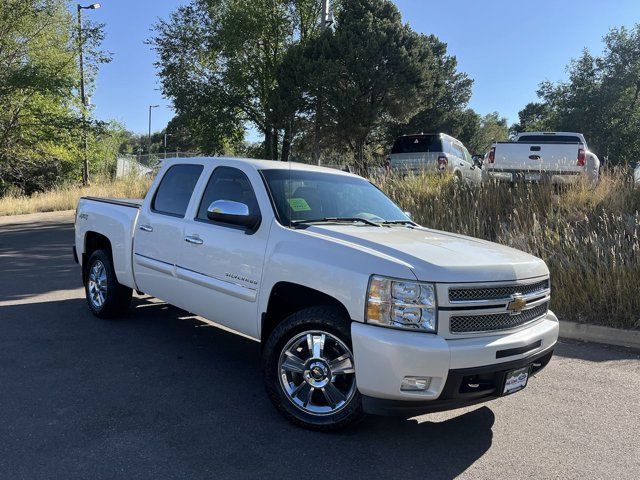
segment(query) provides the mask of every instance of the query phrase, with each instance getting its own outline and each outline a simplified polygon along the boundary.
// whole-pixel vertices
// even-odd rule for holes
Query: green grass
[[[595,190],[584,184],[563,187],[535,184],[516,185],[488,183],[478,187],[459,185],[449,178],[418,176],[403,178],[391,176],[374,181],[419,223],[428,227],[474,236],[514,247],[545,259],[551,272],[552,286],[552,308],[561,319],[640,330],[640,190],[634,189],[628,178],[620,172],[605,174]]]

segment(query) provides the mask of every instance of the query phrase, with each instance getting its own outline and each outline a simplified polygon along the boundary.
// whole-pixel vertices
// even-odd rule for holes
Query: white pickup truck
[[[550,361],[558,334],[558,320],[550,310],[550,273],[543,261],[528,254],[490,242],[420,227],[370,182],[352,174],[313,166],[267,161],[226,158],[191,158],[166,161],[144,200],[81,198],[76,213],[74,256],[80,264],[89,308],[98,317],[122,316],[130,305],[133,290],[151,295],[262,342],[264,376],[269,397],[286,418],[304,427],[327,430],[342,427],[360,418],[364,412],[410,416],[474,404],[516,392]]]
[[[563,132],[525,132],[518,134],[511,142],[498,142],[493,144],[484,163],[485,178],[512,181],[522,180],[527,181],[550,181],[554,183],[569,183],[574,182],[581,178],[585,178],[592,184],[597,183],[599,177],[600,161],[594,153],[589,151],[584,137],[581,133]]]

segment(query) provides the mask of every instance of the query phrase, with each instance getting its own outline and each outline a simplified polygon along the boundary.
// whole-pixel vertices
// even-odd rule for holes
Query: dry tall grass
[[[29,213],[56,211],[75,209],[80,196],[97,196],[127,198],[143,198],[152,180],[146,177],[132,176],[114,180],[107,178],[94,178],[88,187],[80,187],[76,185],[63,185],[50,191],[29,196],[10,194],[0,198],[0,216],[24,214]]]
[[[404,209],[410,211],[417,222],[429,227],[486,239],[524,250],[544,259],[552,272],[552,308],[562,319],[628,328],[640,329],[640,190],[634,188],[622,173],[606,174],[595,190],[583,184],[559,188],[551,185],[527,184],[514,186],[490,183],[477,187],[456,184],[452,179],[429,176],[415,176],[404,178],[391,176],[374,179],[376,183]],[[11,195],[0,198],[0,215],[6,215],[74,209],[80,196],[97,196],[139,198],[144,195],[150,183],[148,178],[130,177],[114,181],[97,179],[88,187],[67,186],[30,197]]]
[[[640,329],[640,190],[634,189],[627,177],[618,172],[605,175],[595,191],[584,184],[562,187],[540,184],[515,185],[488,183],[478,187],[459,185],[447,178],[417,176],[408,178],[390,177],[376,179],[376,183],[404,209],[410,211],[417,222],[428,227],[474,236],[514,247],[543,258],[550,268],[552,281],[552,308],[561,319],[629,328]]]

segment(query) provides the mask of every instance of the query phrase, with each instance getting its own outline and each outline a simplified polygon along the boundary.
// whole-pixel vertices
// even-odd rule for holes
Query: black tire
[[[91,311],[96,317],[103,318],[115,318],[125,313],[128,309],[130,305],[132,297],[132,289],[118,283],[113,266],[111,255],[106,250],[96,250],[91,255],[88,260],[84,279],[86,300]],[[91,291],[94,286],[90,279],[92,270],[101,265],[104,267],[104,273],[106,278],[106,282],[102,282],[102,285],[106,284],[106,291],[103,291],[104,302],[92,300],[92,295]]]
[[[325,333],[330,340],[336,338],[341,341],[342,347],[347,347],[353,363],[352,345],[350,335],[350,322],[337,310],[329,306],[317,306],[302,310],[288,317],[277,326],[267,340],[263,350],[262,365],[267,394],[274,405],[288,420],[297,425],[311,430],[328,431],[341,429],[362,419],[364,415],[361,396],[355,384],[355,373],[353,374],[352,387],[348,388],[350,393],[345,395],[343,405],[333,413],[314,414],[306,412],[292,400],[282,383],[280,373],[280,359],[284,349],[298,337],[311,331],[315,334]],[[322,401],[325,388],[313,394]],[[351,385],[351,378],[346,375],[342,378],[346,384]],[[307,362],[314,361],[308,358]],[[329,350],[328,344],[325,349]],[[334,383],[333,378],[330,383]]]

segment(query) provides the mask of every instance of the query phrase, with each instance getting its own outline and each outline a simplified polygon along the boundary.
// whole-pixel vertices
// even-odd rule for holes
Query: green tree
[[[389,146],[398,135],[424,132],[429,133],[445,132],[461,140],[466,143],[479,128],[480,118],[473,110],[467,108],[473,82],[468,76],[457,69],[457,59],[453,56],[447,54],[447,45],[436,37],[432,35],[424,38],[432,52],[431,63],[429,67],[433,81],[416,97],[419,110],[408,121],[391,123],[387,129],[386,142]]]
[[[604,50],[602,56],[594,56],[586,50],[577,60],[572,61],[568,68],[569,74],[566,81],[556,83],[548,82],[541,83],[537,93],[542,101],[527,105],[520,113],[520,123],[513,127],[515,131],[547,130],[576,131],[584,134],[592,150],[601,157],[608,157],[612,164],[628,163],[637,159],[640,154],[640,23],[630,29],[624,27],[611,29],[604,39]]]
[[[429,107],[446,103],[444,91],[455,98],[467,83],[466,77],[455,72],[455,58],[446,56],[446,45],[433,36],[419,35],[402,21],[399,11],[392,2],[385,0],[343,0],[337,9],[335,29],[324,31],[308,41],[306,45],[290,50],[284,59],[279,77],[281,102],[290,110],[295,110],[298,123],[308,130],[300,129],[301,137],[307,145],[307,139],[317,136],[317,132],[309,132],[309,127],[322,129],[323,149],[328,150],[345,149],[349,151],[357,167],[365,171],[368,153],[379,152],[393,126],[404,125],[417,113]]]
[[[77,44],[75,34],[75,24],[64,0],[4,0],[0,5],[0,124],[0,194],[11,185],[26,193],[48,188],[63,179],[72,177],[79,173],[79,145],[81,122],[78,95]],[[108,59],[98,48],[102,35],[101,26],[88,24],[85,32],[89,86],[98,63]],[[92,125],[92,145],[96,135],[103,135],[106,125]]]
[[[547,131],[552,129],[550,122],[551,111],[548,104],[539,102],[530,102],[518,113],[519,117],[519,123],[512,125],[511,130],[515,133],[526,131]]]
[[[230,145],[239,144],[243,137],[245,124],[249,123],[263,133],[265,155],[270,158],[278,158],[279,132],[274,107],[277,69],[287,48],[310,35],[314,27],[317,1],[310,0],[194,0],[189,4],[177,9],[167,21],[160,21],[155,27],[155,35],[151,42],[158,54],[158,67],[163,93],[171,99],[182,124],[188,125],[194,137],[199,139],[202,150],[213,153],[223,152]]]
[[[372,139],[373,134],[387,123],[405,121],[419,110],[420,101],[410,101],[422,97],[435,80],[430,68],[434,63],[428,37],[418,35],[402,22],[398,9],[392,2],[385,0],[345,0],[337,14],[335,31],[329,40],[329,49],[333,61],[324,76],[329,87],[326,96],[328,111],[332,120],[334,138],[352,151],[358,168],[365,170],[365,149]]]
[[[488,150],[493,142],[498,141],[504,141],[508,139],[509,133],[509,129],[507,119],[500,116],[498,112],[493,112],[479,117],[479,121],[475,130],[469,138],[462,137],[461,139],[472,153],[483,154]]]

